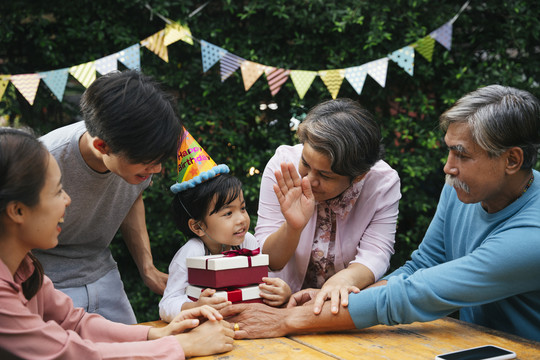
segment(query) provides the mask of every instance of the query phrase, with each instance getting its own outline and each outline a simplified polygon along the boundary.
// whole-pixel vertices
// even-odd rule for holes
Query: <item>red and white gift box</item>
[[[268,269],[269,259],[267,254],[258,254],[257,250],[257,255],[247,256],[241,254],[237,256],[233,255],[214,255],[191,257],[186,259],[188,270],[188,280],[189,284],[199,286],[214,288],[237,287],[245,285],[262,283],[262,277],[268,277]],[[245,253],[249,253],[248,249]]]
[[[262,298],[260,296],[260,290],[257,284],[250,286],[237,288],[233,287],[217,289],[213,296],[214,297],[222,297],[233,303],[243,303],[262,302]],[[207,288],[197,286],[189,285],[186,289],[186,294],[191,301],[196,301],[199,299],[201,292]]]

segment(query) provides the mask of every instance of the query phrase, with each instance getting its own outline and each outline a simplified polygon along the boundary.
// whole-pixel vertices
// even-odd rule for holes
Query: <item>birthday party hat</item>
[[[229,172],[229,168],[224,164],[217,165],[206,152],[185,128],[183,128],[184,133],[178,146],[177,157],[177,169],[178,173],[177,182],[170,188],[173,193],[177,193],[194,187],[220,174]]]

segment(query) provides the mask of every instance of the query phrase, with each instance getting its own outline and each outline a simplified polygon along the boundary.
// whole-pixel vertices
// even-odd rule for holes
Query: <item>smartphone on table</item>
[[[437,360],[497,360],[512,359],[516,358],[516,354],[512,351],[497,346],[491,345],[484,345],[486,346],[481,346],[438,355],[434,358]]]

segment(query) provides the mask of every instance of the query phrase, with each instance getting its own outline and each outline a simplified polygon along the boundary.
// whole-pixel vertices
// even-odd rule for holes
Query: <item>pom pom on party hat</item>
[[[185,128],[183,128],[184,132],[178,147],[177,156],[177,169],[178,173],[177,182],[170,187],[172,193],[177,193],[194,187],[220,174],[229,172],[228,166],[224,164],[217,165],[206,152]]]

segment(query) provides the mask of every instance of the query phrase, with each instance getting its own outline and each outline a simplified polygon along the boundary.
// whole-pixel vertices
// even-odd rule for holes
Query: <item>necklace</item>
[[[534,173],[532,173],[530,178],[528,182],[524,188],[523,192],[521,193],[519,197],[521,197],[529,188],[533,182],[534,180]]]

